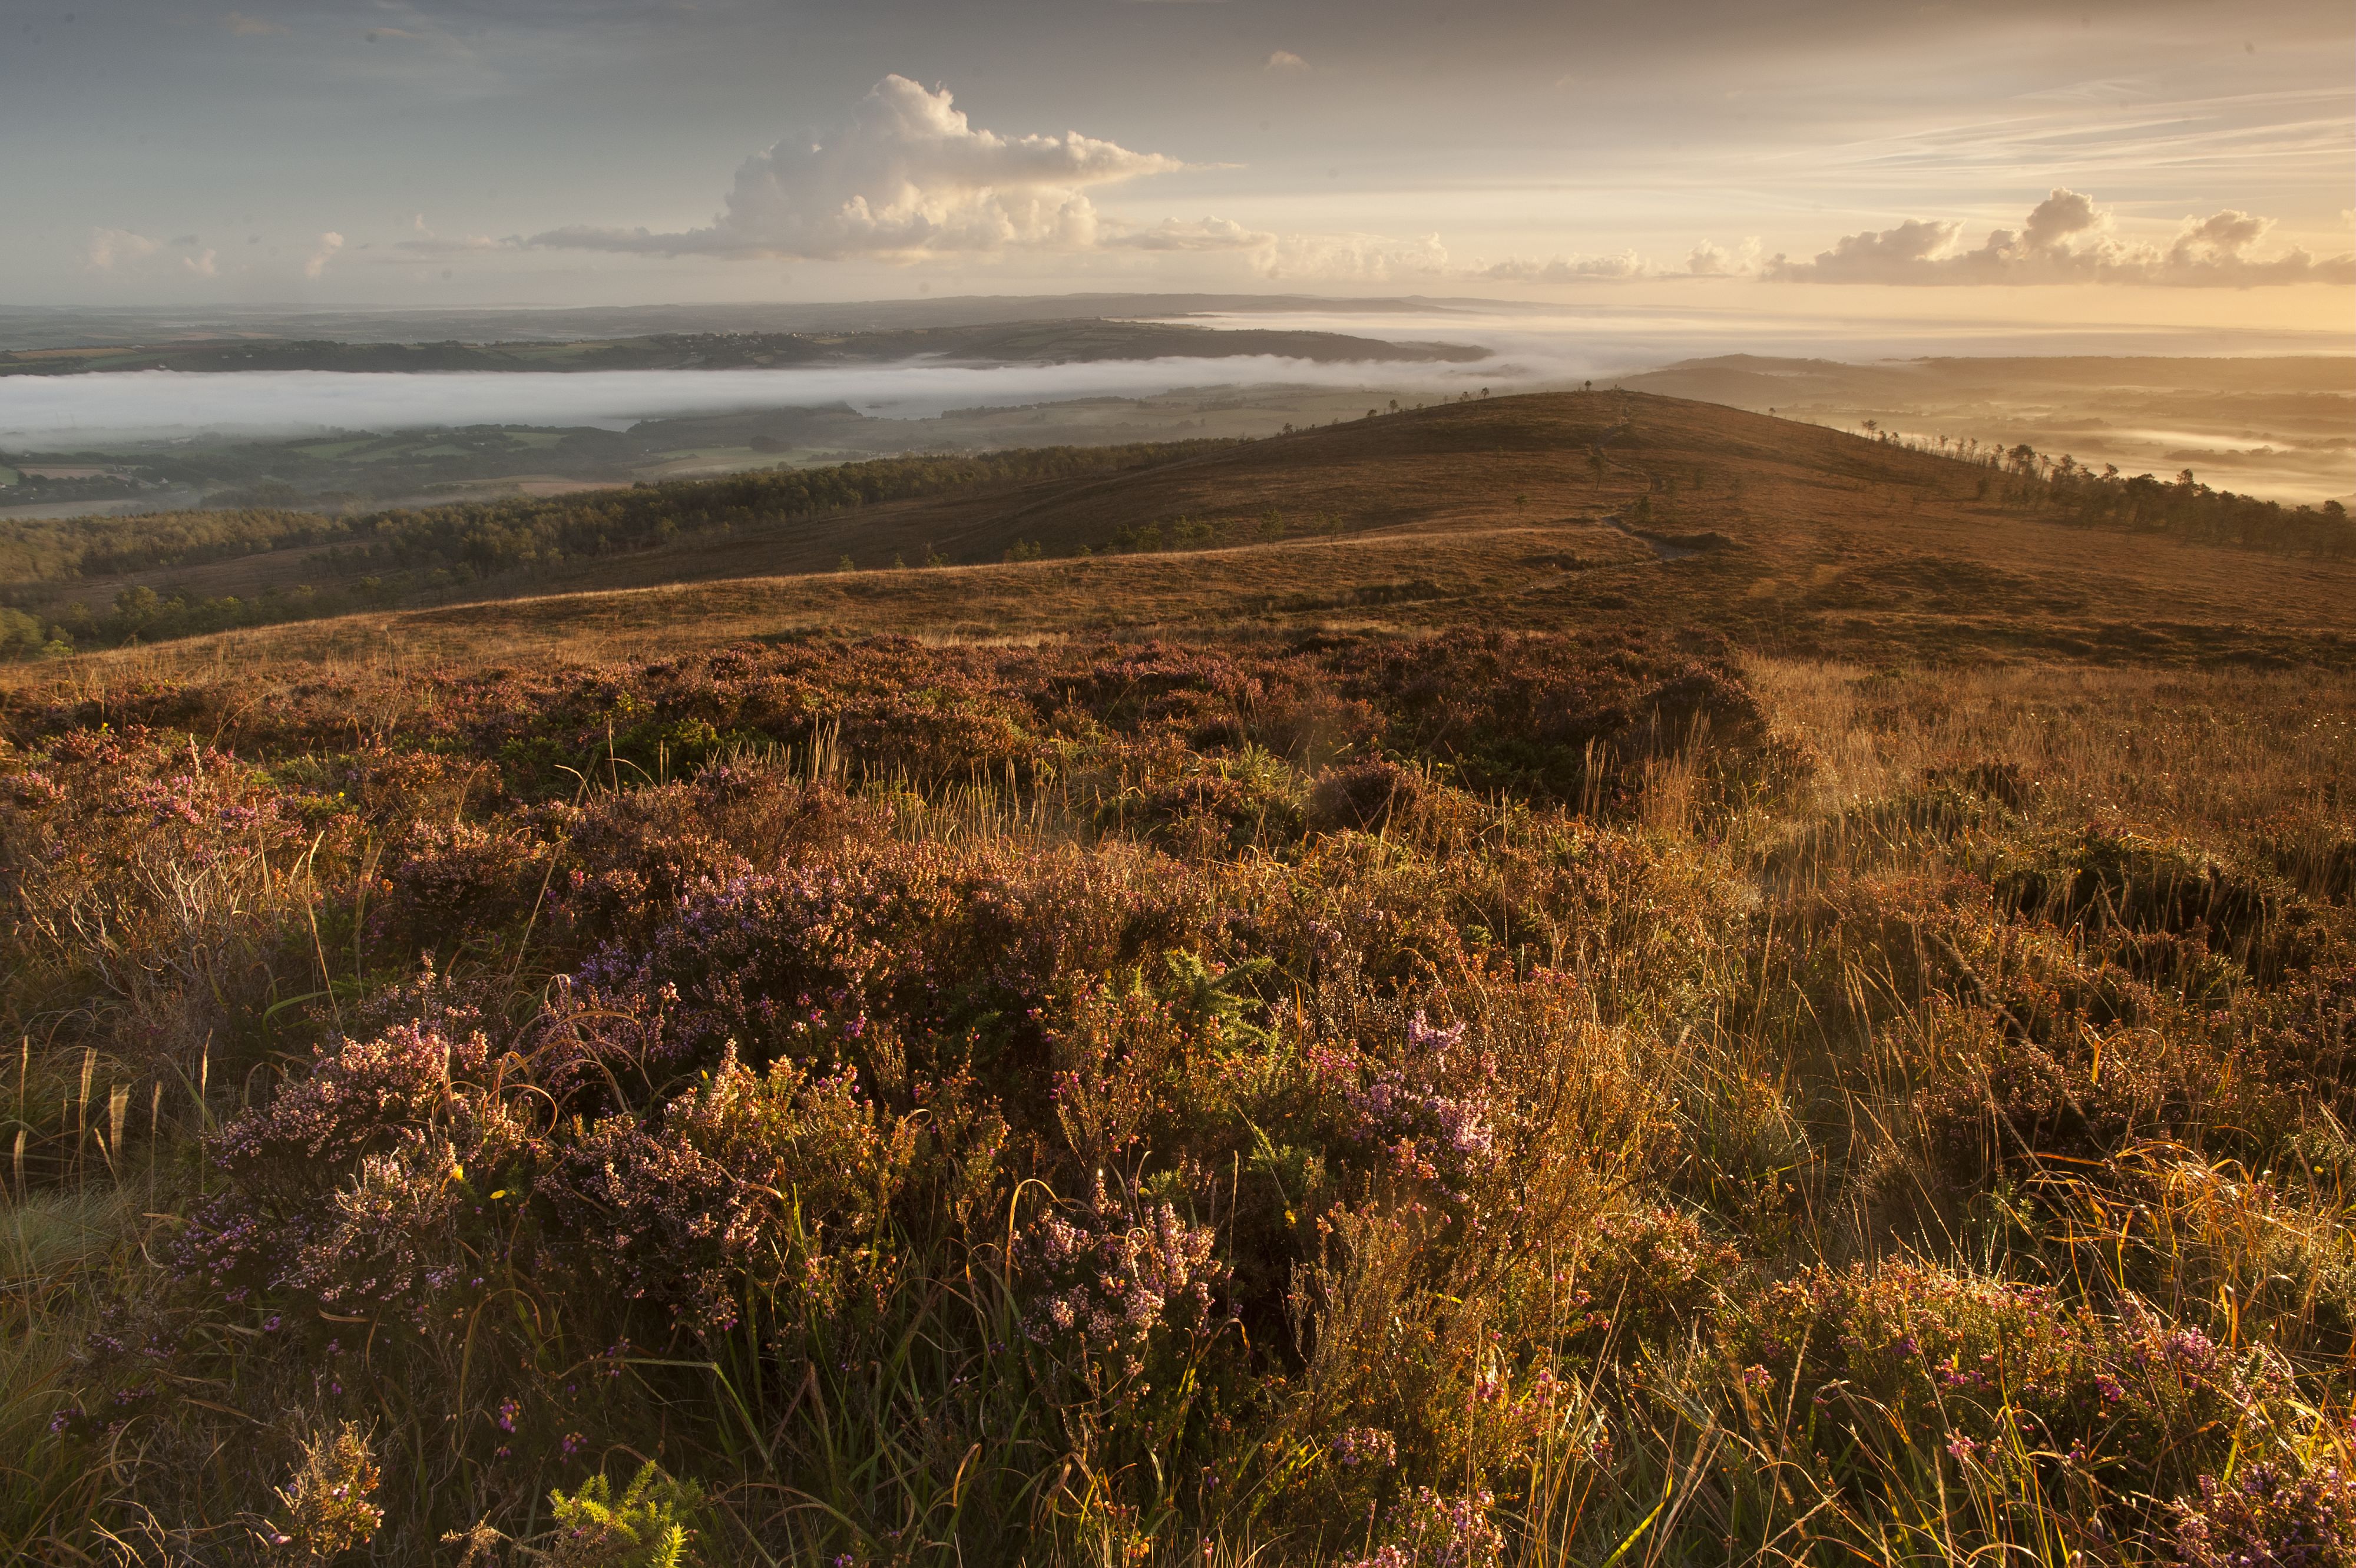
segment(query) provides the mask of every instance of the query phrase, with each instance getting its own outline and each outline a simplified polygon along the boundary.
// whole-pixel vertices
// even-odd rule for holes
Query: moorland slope
[[[1455,405],[1142,465],[784,520],[583,565],[582,592],[339,617],[0,669],[0,1028],[19,1037],[0,1228],[0,1554],[59,1562],[1349,1565],[2331,1563],[2356,1534],[2356,700],[2346,562],[2322,515],[2238,535],[2225,499],[1978,465],[1668,399],[1594,395]],[[1008,563],[747,576],[894,540]]]
[[[285,593],[298,580],[394,582],[402,560],[510,559],[472,585],[415,590],[473,603],[237,637],[241,657],[354,638],[509,636],[535,644],[633,632],[677,645],[796,629],[1024,636],[1119,628],[1384,622],[1381,606],[1415,602],[1415,624],[1704,631],[1763,651],[1934,656],[2002,652],[2342,660],[2356,626],[2356,533],[2341,515],[2270,506],[2185,486],[2071,480],[2008,457],[1997,467],[1719,406],[1652,395],[1592,392],[1465,401],[1249,442],[1038,455],[1027,478],[999,458],[932,464],[861,505],[825,504],[817,476],[688,484],[411,515],[341,533],[200,564],[55,579],[40,588],[48,615],[70,594],[102,604],[130,587],[188,600]]]

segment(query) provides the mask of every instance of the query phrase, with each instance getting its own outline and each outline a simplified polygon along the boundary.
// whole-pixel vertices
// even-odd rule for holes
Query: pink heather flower
[[[1146,1214],[1133,1214],[1110,1194],[1100,1174],[1091,1198],[1076,1224],[1051,1209],[1041,1212],[1016,1241],[1015,1261],[1033,1283],[1033,1305],[1025,1320],[1025,1337],[1041,1346],[1075,1333],[1087,1348],[1132,1361],[1155,1331],[1173,1317],[1194,1319],[1209,1305],[1211,1285],[1225,1272],[1211,1258],[1214,1237],[1209,1230],[1187,1225],[1167,1203]]]

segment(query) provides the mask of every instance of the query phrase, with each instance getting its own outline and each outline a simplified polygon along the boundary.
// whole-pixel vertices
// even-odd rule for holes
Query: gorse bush
[[[695,1489],[666,1477],[650,1462],[643,1466],[617,1498],[604,1475],[592,1476],[571,1497],[561,1491],[552,1494],[551,1502],[555,1522],[555,1537],[547,1559],[566,1568],[679,1568],[689,1561],[693,1533],[680,1516],[691,1515],[701,1500]]]
[[[1318,1562],[1467,1568],[1561,1562],[2329,1562],[2348,1527],[2356,960],[2346,903],[2315,893],[2346,808],[2298,772],[2265,800],[2158,805],[2180,780],[2035,750],[1901,756],[1924,686],[1821,673],[1869,713],[1826,725],[1791,671],[1550,637],[1317,637],[1284,643],[963,649],[811,639],[625,666],[366,673],[14,695],[0,716],[0,865],[14,1085],[1,1539],[17,1554],[162,1562]],[[2329,749],[2317,719],[2266,744]]]

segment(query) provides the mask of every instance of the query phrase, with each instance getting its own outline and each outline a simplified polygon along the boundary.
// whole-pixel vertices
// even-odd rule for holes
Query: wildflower
[[[1349,1564],[1347,1568],[1495,1568],[1502,1559],[1505,1544],[1503,1533],[1488,1516],[1495,1498],[1484,1488],[1450,1498],[1427,1487],[1419,1487],[1395,1512],[1396,1539],[1372,1553]]]
[[[1332,1451],[1337,1462],[1346,1467],[1354,1467],[1361,1464],[1377,1465],[1387,1467],[1397,1463],[1396,1443],[1392,1433],[1380,1428],[1361,1426],[1345,1429],[1333,1442]]]
[[[1111,1197],[1100,1173],[1090,1202],[1075,1223],[1052,1209],[1043,1211],[1017,1240],[1016,1262],[1033,1280],[1037,1292],[1023,1331],[1033,1343],[1044,1345],[1068,1335],[1095,1354],[1120,1357],[1125,1367],[1134,1365],[1142,1348],[1165,1323],[1197,1323],[1209,1307],[1212,1285],[1224,1273],[1211,1259],[1212,1232],[1183,1222],[1170,1204],[1135,1217]]]

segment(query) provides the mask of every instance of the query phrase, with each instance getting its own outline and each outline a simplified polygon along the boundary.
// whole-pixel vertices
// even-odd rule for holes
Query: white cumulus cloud
[[[935,91],[891,74],[862,98],[841,130],[818,142],[782,142],[745,161],[711,226],[675,233],[574,227],[537,235],[533,244],[672,255],[706,254],[821,259],[914,257],[932,252],[983,252],[1019,248],[1086,250],[1121,233],[1098,214],[1087,189],[1184,168],[1183,161],[1075,133],[1011,136],[974,127],[946,89]]]
[[[98,228],[91,231],[85,252],[86,266],[91,271],[106,272],[143,261],[156,254],[162,248],[158,242],[133,231],[118,229]]]
[[[2356,283],[2356,255],[2317,257],[2296,246],[2265,258],[2252,253],[2272,227],[2271,220],[2228,209],[2206,218],[2190,218],[2165,247],[2122,239],[2115,232],[2111,215],[2083,193],[2056,187],[2028,216],[2020,229],[1997,228],[1976,248],[1958,249],[1963,225],[1950,220],[1910,220],[1892,228],[1847,235],[1811,259],[1795,261],[1779,253],[1765,263],[1763,276],[1790,281],[1910,285],[1971,284],[2136,283],[2184,286],[2246,286],[2313,282]]]
[[[328,231],[319,235],[316,246],[304,263],[303,271],[305,277],[316,280],[321,276],[329,263],[343,247],[346,242],[339,232]]]
[[[1687,273],[1696,276],[1736,276],[1751,274],[1757,270],[1762,246],[1759,237],[1748,237],[1731,252],[1708,240],[1700,241],[1687,256]]]

